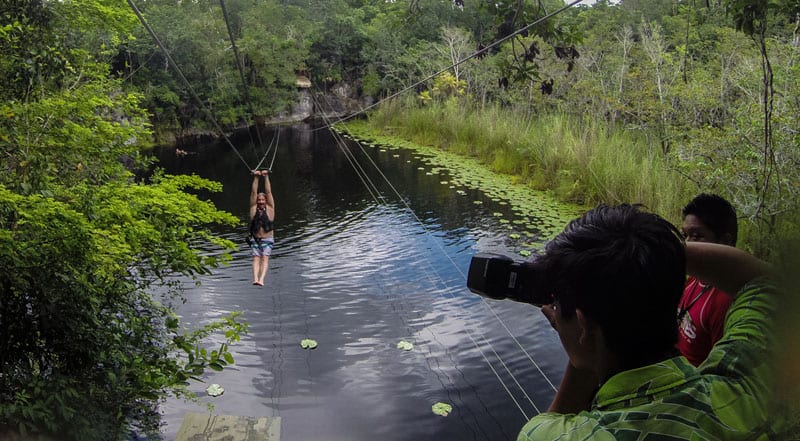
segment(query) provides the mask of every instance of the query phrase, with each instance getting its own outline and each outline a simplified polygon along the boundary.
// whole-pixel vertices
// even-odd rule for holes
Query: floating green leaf
[[[516,239],[515,240],[520,238],[520,234],[516,233],[513,233],[508,236],[512,239]]]
[[[216,397],[221,395],[224,393],[224,389],[218,384],[212,384],[206,388],[206,391],[208,395],[212,397]]]
[[[317,347],[317,343],[315,340],[311,339],[303,339],[300,344],[303,349],[314,349]]]
[[[397,343],[397,348],[401,350],[408,351],[412,350],[413,348],[413,344],[409,342],[405,341],[401,341]]]
[[[447,416],[452,410],[452,406],[449,404],[440,402],[436,402],[432,407],[432,410],[434,414],[442,416]]]
[[[519,254],[525,257],[528,257],[532,255],[531,251],[526,250],[523,250],[519,251]]]

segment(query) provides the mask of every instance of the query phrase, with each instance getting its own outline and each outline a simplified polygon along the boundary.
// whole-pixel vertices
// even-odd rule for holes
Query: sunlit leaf
[[[452,407],[450,404],[438,402],[432,406],[432,410],[434,414],[442,416],[448,416],[452,411]]]
[[[221,395],[224,393],[224,389],[218,384],[212,384],[206,388],[206,391],[208,395],[212,397],[216,397]]]
[[[316,348],[318,344],[315,340],[311,339],[303,339],[300,344],[303,349],[307,349],[309,350],[314,349]]]

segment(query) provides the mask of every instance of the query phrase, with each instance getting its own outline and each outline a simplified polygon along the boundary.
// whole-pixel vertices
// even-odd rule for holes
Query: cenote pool
[[[271,182],[276,202],[276,243],[264,288],[252,286],[251,259],[245,243],[250,176],[247,166],[226,142],[181,147],[189,153],[178,157],[173,148],[156,149],[162,165],[169,173],[195,174],[223,183],[223,193],[208,195],[218,207],[242,218],[241,226],[217,233],[240,244],[231,264],[200,278],[200,286],[184,281],[186,301],[178,311],[188,328],[240,310],[250,326],[249,334],[233,347],[236,364],[220,373],[210,372],[205,383],[190,386],[200,397],[200,404],[171,399],[162,404],[164,441],[174,439],[186,411],[203,412],[211,402],[217,414],[280,417],[282,441],[439,440],[513,440],[526,420],[547,408],[567,361],[557,337],[535,306],[486,300],[469,292],[465,284],[471,255],[483,250],[522,257],[519,252],[532,251],[578,213],[573,209],[556,205],[538,194],[504,193],[503,182],[465,164],[448,166],[408,149],[340,142],[330,131],[301,125],[260,134],[265,143],[278,142]],[[256,165],[266,149],[246,133],[230,138],[245,161]],[[432,405],[441,402],[453,406],[449,416],[434,415]],[[204,389],[213,382],[223,386],[225,393],[212,399]],[[299,343],[306,338],[318,341],[316,350],[304,350]],[[402,340],[413,344],[412,350],[397,349]]]

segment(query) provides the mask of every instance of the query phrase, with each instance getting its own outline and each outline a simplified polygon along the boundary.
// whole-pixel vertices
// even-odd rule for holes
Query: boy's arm
[[[714,243],[692,242],[686,242],[687,273],[716,287],[735,297],[742,287],[751,280],[762,275],[770,274],[773,270],[771,265],[740,249],[733,247]]]

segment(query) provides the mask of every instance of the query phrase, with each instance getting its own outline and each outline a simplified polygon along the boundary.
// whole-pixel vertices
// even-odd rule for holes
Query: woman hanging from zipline
[[[274,242],[273,222],[275,217],[275,206],[267,170],[256,170],[252,172],[253,176],[250,198],[250,224],[248,242],[252,251],[253,259],[253,285],[263,286],[266,273],[268,269],[269,259]],[[259,176],[263,176],[265,189],[263,193],[259,193]]]

